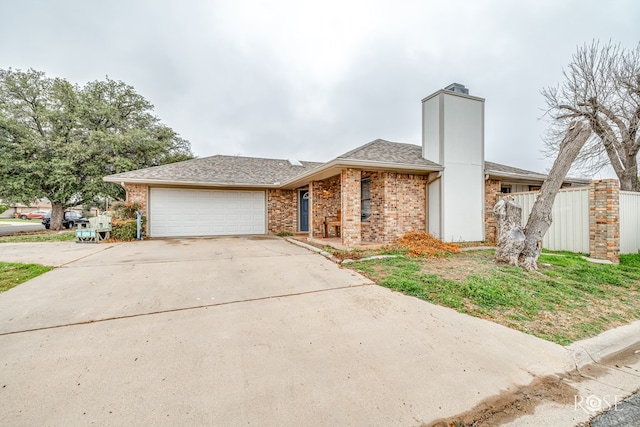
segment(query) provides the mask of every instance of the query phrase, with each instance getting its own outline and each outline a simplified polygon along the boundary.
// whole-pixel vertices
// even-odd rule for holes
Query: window
[[[541,186],[539,186],[529,185],[529,191],[539,191],[541,188]]]
[[[508,194],[506,193],[511,193],[511,186],[503,186],[502,185],[500,193],[501,192],[502,193]]]
[[[362,179],[361,182],[361,220],[366,222],[370,221],[371,208],[370,185],[370,179]]]

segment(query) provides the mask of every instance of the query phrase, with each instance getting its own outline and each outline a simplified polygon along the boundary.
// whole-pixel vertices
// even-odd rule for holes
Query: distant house
[[[28,205],[16,203],[8,204],[9,208],[3,212],[0,212],[0,218],[18,218],[22,214],[38,210],[51,210],[51,203],[46,199],[40,199]],[[0,200],[0,205],[2,204]]]
[[[19,204],[10,204],[8,209],[3,212],[0,212],[0,218],[20,218],[21,214],[25,214],[31,212],[39,210],[43,210],[47,211],[52,209],[51,204],[48,199],[40,199],[29,205]],[[99,213],[97,208],[92,208],[87,211],[80,205],[66,209],[82,214],[89,212],[90,215],[94,216]],[[2,204],[0,200],[0,205]]]
[[[311,238],[339,237],[345,246],[356,246],[366,242],[387,243],[410,231],[426,231],[446,241],[477,241],[495,239],[495,231],[485,220],[496,200],[496,193],[539,189],[546,175],[484,161],[484,99],[468,95],[464,86],[455,84],[422,99],[423,134],[421,146],[378,139],[356,148],[326,163],[219,155],[107,176],[103,180],[123,185],[128,201],[139,203],[147,215],[147,234],[152,237],[172,237],[260,234],[286,232],[308,234]],[[587,185],[587,180],[569,179],[563,185]],[[339,227],[326,227],[325,221],[329,221]]]

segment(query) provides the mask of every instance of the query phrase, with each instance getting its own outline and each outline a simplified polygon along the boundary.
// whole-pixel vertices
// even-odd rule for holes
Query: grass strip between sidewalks
[[[492,260],[493,250],[465,252],[441,257],[397,258],[353,263],[348,266],[367,276],[380,285],[440,305],[452,308],[460,312],[483,318],[564,345],[574,341],[596,335],[605,330],[640,319],[640,255],[622,255],[620,265],[589,264],[580,254],[547,252],[540,255],[540,272],[529,272],[517,267],[495,265]]]
[[[76,235],[74,231],[68,232],[58,232],[53,231],[49,232],[44,232],[24,234],[19,234],[7,236],[0,236],[0,243],[17,243],[40,242],[53,242],[72,241],[76,239]]]

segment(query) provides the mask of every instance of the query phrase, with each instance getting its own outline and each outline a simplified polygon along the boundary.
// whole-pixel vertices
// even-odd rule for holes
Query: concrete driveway
[[[0,425],[337,425],[418,425],[466,411],[486,398],[531,382],[536,377],[572,369],[573,361],[563,347],[496,325],[381,288],[348,269],[343,269],[319,255],[276,238],[221,238],[211,239],[159,240],[119,244],[77,245],[73,243],[0,245],[0,260],[49,263],[60,267],[0,295]]]

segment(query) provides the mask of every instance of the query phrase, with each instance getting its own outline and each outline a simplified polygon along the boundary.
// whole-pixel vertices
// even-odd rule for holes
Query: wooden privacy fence
[[[639,253],[640,249],[640,193],[619,191],[619,181],[612,179],[591,181],[590,186],[561,189],[557,195],[552,208],[552,224],[543,239],[543,247],[552,250],[562,250],[589,254],[593,258],[604,259],[615,263],[619,262],[619,254]],[[538,195],[538,191],[498,195],[498,200],[511,195],[522,208],[522,225],[525,226],[534,203]]]

